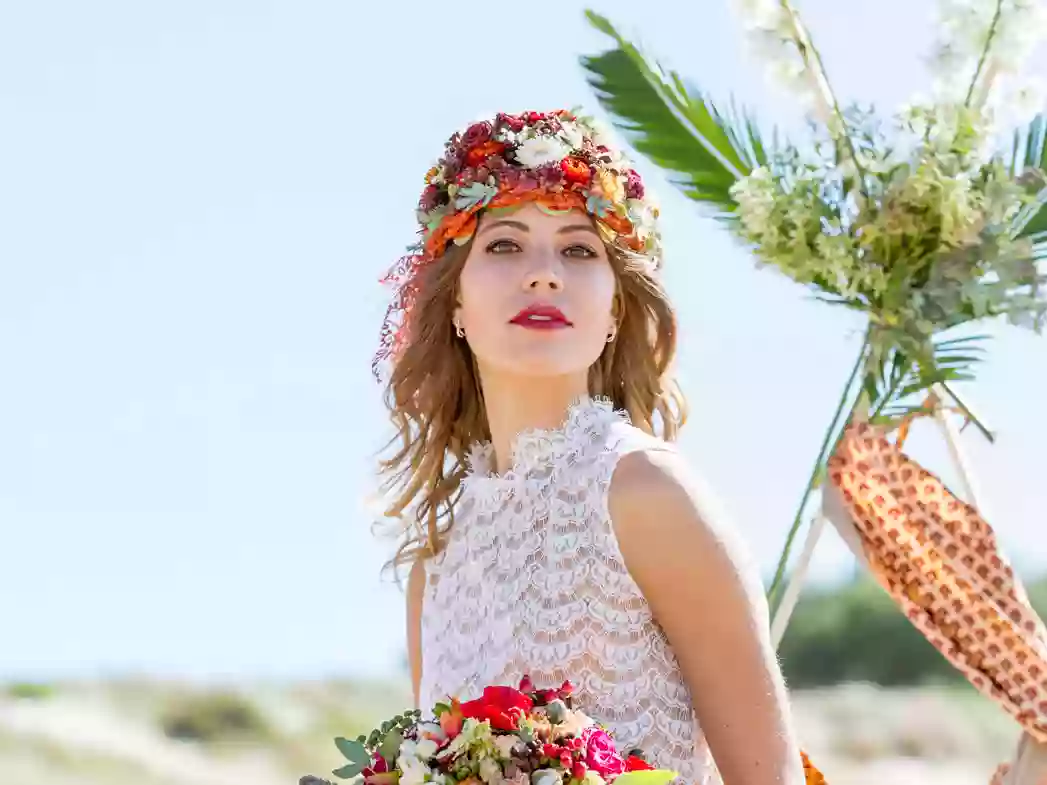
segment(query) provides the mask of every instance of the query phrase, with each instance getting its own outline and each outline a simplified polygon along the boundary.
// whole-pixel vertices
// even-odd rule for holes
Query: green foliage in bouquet
[[[819,300],[862,313],[868,327],[789,532],[771,590],[772,605],[778,597],[791,546],[825,465],[845,424],[857,410],[875,423],[891,425],[922,411],[930,391],[943,391],[991,439],[950,385],[971,379],[984,354],[985,336],[970,332],[976,322],[996,317],[1040,332],[1047,321],[1047,114],[1018,117],[1031,92],[1018,78],[1019,65],[1044,25],[1044,9],[1034,0],[940,0],[939,39],[932,63],[939,73],[933,100],[920,99],[886,117],[867,107],[841,105],[831,87],[816,46],[789,0],[737,0],[750,39],[805,108],[811,133],[802,145],[760,132],[752,114],[733,105],[729,112],[628,42],[606,18],[589,11],[589,21],[614,41],[611,50],[581,60],[600,102],[639,152],[667,171],[672,181],[747,247],[760,265],[771,267],[814,292]]]

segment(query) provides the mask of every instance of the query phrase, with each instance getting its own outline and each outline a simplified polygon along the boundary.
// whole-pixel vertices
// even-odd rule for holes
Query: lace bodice
[[[499,476],[493,472],[491,445],[475,445],[452,531],[443,551],[427,563],[427,584],[423,602],[421,706],[431,706],[451,695],[465,699],[478,694],[485,685],[516,684],[526,672],[538,686],[557,686],[568,677],[576,686],[577,704],[612,731],[622,751],[640,747],[657,766],[675,769],[687,785],[709,785],[719,782],[694,715],[688,691],[671,648],[623,562],[607,508],[607,489],[619,457],[637,449],[670,449],[666,443],[635,428],[607,402],[586,399],[571,407],[560,429],[528,432],[516,437],[511,470]]]

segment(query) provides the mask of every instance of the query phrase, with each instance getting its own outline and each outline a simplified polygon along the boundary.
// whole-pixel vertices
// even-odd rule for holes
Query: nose
[[[563,279],[561,267],[554,254],[542,254],[540,259],[536,259],[534,263],[524,277],[524,287],[529,291],[559,291],[563,289]]]

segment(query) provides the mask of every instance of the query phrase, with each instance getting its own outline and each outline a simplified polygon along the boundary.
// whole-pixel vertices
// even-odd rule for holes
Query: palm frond
[[[1024,128],[1016,129],[1013,135],[1013,141],[1011,153],[1007,162],[1010,176],[1017,177],[1026,171],[1036,169],[1047,172],[1047,114],[1039,114]]]
[[[956,338],[939,338],[931,343],[929,356],[920,357],[896,346],[892,347],[879,367],[868,368],[865,380],[865,391],[873,404],[873,417],[897,418],[922,412],[926,397],[936,385],[973,380],[975,367],[983,361],[985,352],[984,343],[991,338],[987,335],[972,335]]]
[[[585,13],[593,26],[613,39],[617,46],[599,55],[581,57],[581,63],[601,105],[636,149],[670,174],[670,179],[690,198],[710,208],[715,216],[730,220],[736,206],[729,190],[737,181],[768,161],[767,148],[752,116],[732,103],[728,110],[721,110],[702,92],[686,85],[676,73],[664,69],[641,52],[639,48],[621,36],[608,19],[592,11]]]
[[[1011,152],[1006,162],[1011,178],[1032,177],[1038,188],[1034,202],[1021,212],[1015,222],[1014,231],[1016,236],[1037,239],[1038,235],[1047,238],[1047,114],[1040,113],[1027,126],[1014,132]]]

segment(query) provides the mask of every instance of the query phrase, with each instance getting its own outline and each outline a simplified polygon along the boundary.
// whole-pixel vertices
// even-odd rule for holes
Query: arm
[[[677,454],[667,451],[629,453],[620,460],[609,490],[609,509],[625,563],[670,642],[692,697],[695,711],[725,785],[802,785],[805,779],[799,749],[794,739],[785,687],[769,635],[766,604],[758,577],[748,564],[740,543],[720,518],[706,510],[695,483]]]
[[[415,707],[418,708],[422,667],[421,632],[421,617],[426,577],[425,567],[423,559],[418,559],[412,566],[408,577],[406,593],[407,610],[406,614],[407,630],[406,636]]]

